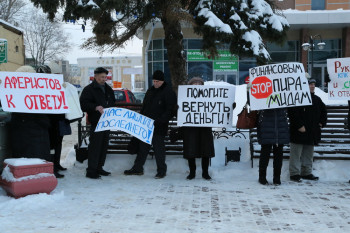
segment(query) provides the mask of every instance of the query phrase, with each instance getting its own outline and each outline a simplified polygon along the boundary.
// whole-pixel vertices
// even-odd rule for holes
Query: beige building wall
[[[0,38],[5,39],[7,40],[8,50],[8,59],[7,63],[1,63],[0,66],[0,71],[14,71],[25,64],[25,49],[24,45],[23,32],[7,23],[0,20]]]

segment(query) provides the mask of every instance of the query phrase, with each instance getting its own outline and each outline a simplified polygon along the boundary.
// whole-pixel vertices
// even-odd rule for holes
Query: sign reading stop
[[[253,83],[252,81],[251,94],[257,99],[261,99],[266,98],[271,95],[273,91],[272,82],[270,79],[265,76],[261,76],[254,79]]]

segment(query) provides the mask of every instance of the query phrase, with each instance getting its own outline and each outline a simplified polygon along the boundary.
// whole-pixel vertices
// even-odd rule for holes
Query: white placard
[[[34,73],[18,72],[0,72],[0,98],[4,111],[13,112],[36,113],[49,113],[49,114],[66,113],[70,111],[68,106],[64,88],[62,87],[63,79],[63,74],[57,74]]]
[[[181,85],[178,89],[178,104],[179,106],[177,118],[177,125],[180,126],[215,127],[232,127],[232,113],[233,111],[232,106],[235,100],[235,86],[214,86],[210,85],[206,86],[202,85]]]
[[[108,108],[104,109],[104,113],[102,114],[96,127],[95,132],[107,130],[120,130],[129,134],[137,138],[146,143],[151,144],[154,130],[154,120],[131,110],[123,108],[118,108],[114,107],[112,108]]]
[[[349,100],[350,98],[350,58],[337,58],[335,59],[327,59],[327,70],[331,81],[328,84],[328,98],[331,99],[336,99]]]
[[[256,67],[249,69],[249,75],[251,86],[249,93],[251,109],[256,110],[291,107],[307,105],[311,105],[312,101],[309,86],[305,74],[303,64],[299,63],[282,63],[280,64],[274,64]]]

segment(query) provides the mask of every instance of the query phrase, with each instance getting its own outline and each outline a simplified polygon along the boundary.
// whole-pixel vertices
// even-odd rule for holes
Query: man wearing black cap
[[[86,86],[83,90],[81,95],[80,100],[81,109],[88,114],[88,119],[91,124],[88,151],[88,169],[87,167],[86,177],[94,179],[98,179],[101,175],[106,176],[110,175],[110,172],[105,171],[102,167],[103,167],[105,162],[107,150],[109,139],[109,131],[94,132],[98,122],[101,115],[104,111],[104,108],[115,107],[115,103],[116,101],[113,90],[110,86],[106,84],[108,70],[102,67],[99,67],[94,70],[94,78],[93,82]]]
[[[158,69],[153,75],[153,86],[147,90],[140,113],[154,120],[154,130],[152,142],[157,166],[157,173],[155,177],[158,179],[166,176],[167,166],[165,162],[165,144],[164,140],[168,129],[168,124],[173,115],[176,104],[176,95],[164,80],[164,73]],[[143,175],[143,166],[145,163],[146,159],[151,147],[149,144],[140,141],[136,159],[135,159],[133,167],[129,170],[124,171],[124,175]]]
[[[301,182],[301,179],[312,180],[316,180],[320,179],[312,174],[312,169],[314,149],[314,145],[318,144],[321,138],[321,128],[326,125],[327,115],[326,107],[321,98],[314,94],[316,80],[312,79],[308,80],[312,101],[312,105],[289,108],[290,128],[290,164],[289,162],[290,180],[297,182]]]

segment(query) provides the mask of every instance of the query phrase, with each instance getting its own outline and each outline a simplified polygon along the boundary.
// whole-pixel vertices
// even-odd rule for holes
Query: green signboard
[[[200,51],[201,50],[187,50],[187,61],[213,61],[213,66],[214,72],[226,72],[237,71],[238,69],[238,58],[236,55],[232,55],[229,51],[225,50],[220,50],[218,51],[218,55],[215,59],[211,59],[209,55]]]
[[[214,67],[213,65],[214,72],[224,72],[237,71],[238,69],[238,62],[236,61],[214,61]]]
[[[0,39],[0,64],[3,63],[7,63],[7,40],[3,39]]]

